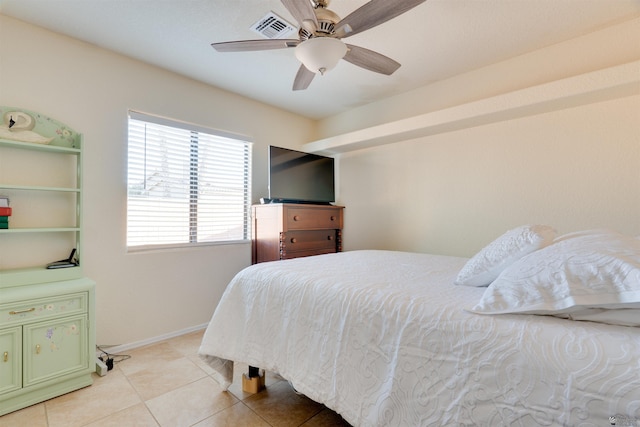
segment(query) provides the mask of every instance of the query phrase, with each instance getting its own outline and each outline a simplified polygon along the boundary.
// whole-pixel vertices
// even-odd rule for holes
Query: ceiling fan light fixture
[[[348,49],[346,45],[340,40],[328,37],[315,37],[304,41],[295,48],[295,55],[300,62],[310,71],[322,74],[334,68],[337,64],[346,54]]]

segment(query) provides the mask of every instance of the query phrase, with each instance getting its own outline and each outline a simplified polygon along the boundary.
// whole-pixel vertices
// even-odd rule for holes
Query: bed
[[[280,374],[299,392],[334,410],[353,426],[414,426],[447,425],[509,426],[558,425],[573,426],[640,425],[640,239],[601,229],[557,237],[546,228],[523,226],[505,233],[470,259],[446,256],[378,250],[362,250],[257,264],[244,269],[230,282],[204,334],[199,354],[215,371],[214,378],[226,389],[232,382],[234,360]]]

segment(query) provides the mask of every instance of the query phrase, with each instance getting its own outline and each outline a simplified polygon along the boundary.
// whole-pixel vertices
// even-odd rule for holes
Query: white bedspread
[[[227,388],[232,377],[233,360],[276,372],[292,382],[297,390],[335,410],[354,426],[418,426],[471,425],[480,426],[521,425],[610,426],[610,415],[640,424],[640,328],[617,326],[530,315],[480,315],[463,311],[478,301],[485,289],[453,285],[453,280],[467,259],[420,254],[383,251],[357,251],[257,264],[243,270],[231,281],[204,335],[199,354],[216,370],[217,380]]]

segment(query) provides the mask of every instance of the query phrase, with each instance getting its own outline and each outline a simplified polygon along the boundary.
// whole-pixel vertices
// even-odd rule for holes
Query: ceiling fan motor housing
[[[334,32],[335,24],[339,22],[341,18],[334,12],[326,8],[327,1],[318,2],[314,10],[318,24],[317,28],[315,28],[315,32],[313,32],[303,26],[300,27],[299,34],[301,40],[305,40],[319,36],[331,36]]]
[[[329,34],[333,33],[335,25],[341,18],[337,14],[330,10],[323,7],[319,7],[315,9],[316,16],[319,24],[318,32]]]

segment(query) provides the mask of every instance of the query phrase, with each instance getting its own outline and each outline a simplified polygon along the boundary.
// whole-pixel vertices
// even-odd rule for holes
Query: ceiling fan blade
[[[284,5],[290,13],[296,20],[300,26],[308,30],[311,29],[313,33],[318,27],[318,21],[312,5],[309,0],[281,0]]]
[[[310,71],[303,65],[301,65],[298,71],[294,80],[293,87],[294,91],[307,89],[316,74]]]
[[[212,43],[211,46],[219,52],[231,52],[254,51],[278,49],[295,47],[301,42],[295,39],[261,39],[259,40],[253,40],[233,41],[216,43]]]
[[[335,25],[335,32],[341,37],[348,37],[374,27],[400,15],[426,1],[427,0],[371,0],[348,15]]]
[[[401,64],[394,60],[381,54],[368,49],[348,44],[347,43],[348,50],[343,59],[353,64],[371,71],[387,75],[390,75],[396,71],[401,65]]]

